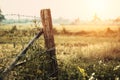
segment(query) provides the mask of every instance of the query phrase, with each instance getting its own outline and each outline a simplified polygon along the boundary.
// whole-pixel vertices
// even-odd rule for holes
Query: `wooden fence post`
[[[43,30],[45,42],[45,47],[46,49],[55,48],[54,37],[53,35],[52,22],[50,9],[44,9],[42,10],[41,11],[41,19],[43,26]],[[56,58],[55,49],[52,50],[47,52],[47,61],[49,61],[49,63],[47,63],[47,71],[50,76],[50,77],[54,78],[52,77],[57,78],[58,74],[58,66]]]

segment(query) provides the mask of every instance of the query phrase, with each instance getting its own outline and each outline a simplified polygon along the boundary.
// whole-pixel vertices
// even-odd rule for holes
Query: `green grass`
[[[91,78],[95,78],[99,80],[114,80],[118,78],[120,78],[120,72],[119,74],[120,68],[120,39],[118,36],[114,37],[102,37],[90,36],[68,35],[55,35],[56,53],[58,64],[59,70],[59,72],[58,76],[59,80],[87,80]],[[45,80],[50,79],[46,71],[47,63],[46,58],[46,54],[39,55],[38,53],[41,53],[45,51],[44,46],[44,41],[43,36],[41,37],[31,46],[26,55],[26,56],[21,59],[20,62],[27,61],[25,64],[18,66],[6,76],[6,80],[28,80],[26,79],[33,80],[35,79],[40,80]],[[1,36],[0,41],[1,42],[12,42],[10,43],[4,43],[0,44],[0,63],[1,61],[0,68],[0,73],[6,68],[10,65],[10,64],[21,51],[32,38],[37,32],[35,31],[30,35],[29,35],[31,32],[29,29],[26,33],[26,35],[24,35],[24,30],[16,30],[18,31],[9,32],[8,30],[8,34],[4,34],[4,36]],[[14,45],[15,42],[15,47]]]

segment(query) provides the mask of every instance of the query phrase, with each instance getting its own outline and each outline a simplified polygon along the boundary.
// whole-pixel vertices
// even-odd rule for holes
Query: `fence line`
[[[24,56],[29,48],[34,42],[34,41],[38,39],[43,32],[43,30],[42,30],[30,41],[26,47],[27,48],[24,48],[22,52],[18,55],[13,63],[2,73],[2,76],[4,76],[8,74],[15,66],[18,61]]]
[[[18,23],[24,23],[28,22],[39,23],[41,21],[40,18],[41,17],[35,16],[26,15],[16,14],[4,14],[5,18],[1,23],[3,24],[7,24]]]
[[[40,17],[34,16],[30,16],[17,14],[5,14],[5,16],[12,16],[23,17],[36,18],[40,19]]]
[[[28,44],[20,53],[16,58],[14,62],[12,62],[10,66],[4,70],[2,74],[1,75],[1,76],[3,80],[6,75],[7,77],[7,75],[10,71],[14,69],[17,63],[26,53],[29,48],[42,34],[44,35],[45,43],[45,48],[48,49],[44,52],[48,53],[45,55],[47,55],[46,60],[50,61],[47,65],[47,72],[48,72],[47,74],[49,75],[48,78],[50,77],[58,79],[58,67],[55,51],[55,46],[53,33],[52,26],[52,22],[50,9],[45,9],[41,10],[41,18],[43,26],[43,30],[42,28],[40,32],[39,30],[39,32]]]

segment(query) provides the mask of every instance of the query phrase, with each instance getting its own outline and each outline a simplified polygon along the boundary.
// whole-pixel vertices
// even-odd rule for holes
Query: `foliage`
[[[3,16],[2,12],[0,8],[0,22],[5,19],[4,14]]]
[[[58,62],[59,70],[58,69],[59,73],[58,78],[60,80],[91,80],[95,79],[100,80],[115,80],[116,78],[119,79],[120,77],[120,72],[119,74],[120,68],[120,58],[119,60],[120,54],[120,42],[118,37],[95,37],[73,36],[57,35],[55,36],[56,46],[56,50]],[[46,59],[47,56],[45,52],[47,50],[43,49],[44,43],[43,37],[40,38],[34,43],[27,52],[27,55],[21,59],[17,65],[16,66],[14,70],[10,72],[8,76],[7,75],[6,80],[49,80],[50,78],[48,74],[46,69],[50,66],[47,66],[48,61]],[[31,39],[34,35],[35,33],[32,31],[19,30],[15,28],[13,29],[13,33],[8,32],[10,31],[4,31],[8,33],[2,36],[0,42],[10,42],[12,43],[6,44],[2,43],[0,46],[0,63],[1,61],[0,68],[0,74],[6,68],[21,51],[24,47]],[[16,42],[16,47],[13,47],[12,41],[13,42]],[[32,36],[28,34],[32,33],[33,32]],[[0,34],[2,34],[4,33],[2,30],[3,33]],[[27,34],[27,38],[26,36]]]

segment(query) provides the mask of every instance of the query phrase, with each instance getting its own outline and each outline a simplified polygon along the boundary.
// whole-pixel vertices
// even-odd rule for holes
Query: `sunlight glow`
[[[39,16],[39,11],[42,9],[46,8],[50,8],[52,12],[53,17],[56,18],[62,17],[72,19],[78,18],[78,17],[82,20],[89,20],[93,19],[94,14],[96,14],[102,19],[111,19],[111,18],[113,19],[120,16],[120,9],[119,11],[120,4],[120,0],[0,0],[0,7],[2,10],[4,14],[12,14],[10,13],[19,14],[17,13],[24,15],[22,14],[26,15]]]
[[[98,14],[104,13],[106,10],[106,5],[107,7],[106,0],[88,0],[87,4],[89,8],[89,10],[95,14],[95,13]]]

